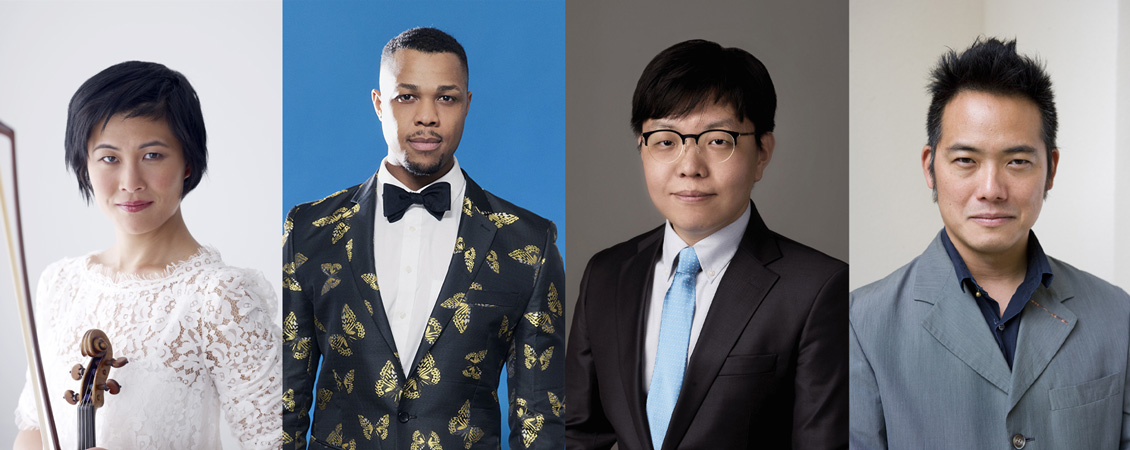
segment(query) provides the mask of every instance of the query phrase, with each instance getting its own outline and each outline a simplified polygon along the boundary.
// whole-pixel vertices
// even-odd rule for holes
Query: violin
[[[128,359],[123,357],[114,358],[111,344],[106,334],[99,329],[90,329],[84,335],[80,343],[82,355],[91,358],[87,366],[75,364],[71,371],[72,379],[82,380],[79,393],[68,389],[63,396],[69,404],[78,406],[78,426],[77,441],[79,450],[84,450],[95,446],[95,411],[104,404],[104,392],[114,395],[120,393],[121,385],[114,380],[108,378],[111,367],[120,368],[128,363]]]

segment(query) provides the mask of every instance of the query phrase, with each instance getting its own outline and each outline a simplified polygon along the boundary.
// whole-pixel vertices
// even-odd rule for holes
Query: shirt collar
[[[449,211],[461,211],[463,203],[464,190],[466,182],[457,159],[452,155],[453,164],[449,171],[440,178],[425,186],[418,190],[409,189],[406,185],[389,173],[385,165],[387,158],[382,159],[377,174],[377,179],[376,194],[378,211],[382,211],[380,210],[383,189],[385,184],[391,184],[409,192],[419,193],[433,184],[440,182],[448,182],[450,186],[450,196],[451,206]]]
[[[1028,259],[1025,277],[1025,283],[1039,276],[1040,283],[1046,288],[1050,286],[1053,276],[1048,259],[1037,239],[1034,231],[1030,230],[1028,235],[1027,250]],[[964,292],[967,280],[976,283],[963,259],[953,244],[944,227],[940,233],[940,239],[954,267],[957,278]]]
[[[727,266],[737,250],[751,217],[751,208],[747,205],[745,212],[735,221],[693,245],[701,267],[701,274],[712,280]],[[673,276],[675,260],[680,251],[688,245],[677,234],[668,220],[664,230],[663,246],[661,250],[660,263],[664,270],[667,277]]]

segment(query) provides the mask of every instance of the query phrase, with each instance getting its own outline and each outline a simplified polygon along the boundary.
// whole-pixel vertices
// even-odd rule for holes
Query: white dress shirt
[[[410,192],[422,192],[424,188],[414,191],[392,176],[386,168],[386,161],[382,160],[377,176],[376,211],[374,222],[373,254],[381,298],[397,350],[406,375],[412,372],[411,364],[414,359],[429,318],[447,274],[458,232],[466,182],[456,159],[451,170],[435,182],[449,182],[451,189],[450,208],[439,221],[420,204],[411,205],[400,220],[391,224],[384,215],[383,192],[385,184],[391,184]]]
[[[735,221],[696,243],[693,247],[698,257],[701,269],[696,277],[695,292],[695,311],[691,327],[688,353],[688,362],[694,350],[704,322],[721,279],[736,252],[749,222],[751,213],[747,204],[745,212]],[[643,385],[645,392],[649,390],[657,352],[664,299],[674,279],[676,258],[681,250],[688,246],[676,233],[668,220],[665,227],[663,243],[659,260],[655,266],[650,300],[646,308],[645,339],[642,376]]]

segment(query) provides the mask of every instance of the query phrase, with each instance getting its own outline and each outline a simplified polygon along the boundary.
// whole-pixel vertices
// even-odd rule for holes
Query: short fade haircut
[[[469,72],[468,63],[465,51],[461,44],[452,36],[436,28],[424,27],[418,27],[404,31],[389,41],[385,46],[381,55],[382,65],[397,51],[403,49],[415,50],[425,53],[453,53],[458,57],[469,78]]]
[[[750,120],[755,126],[755,138],[759,149],[761,136],[773,131],[776,102],[775,90],[769,74],[762,62],[746,51],[738,48],[725,48],[714,42],[703,40],[689,40],[674,45],[659,53],[646,67],[637,84],[632,101],[631,128],[638,137],[642,134],[642,125],[646,120],[670,117],[683,117],[710,102],[732,106],[741,120]]]
[[[929,173],[934,180],[934,160],[936,147],[941,138],[942,117],[945,108],[951,100],[963,91],[974,91],[1006,96],[1018,96],[1031,100],[1039,110],[1042,121],[1042,132],[1048,164],[1047,179],[1051,178],[1052,172],[1051,153],[1056,148],[1057,116],[1051,79],[1045,71],[1042,62],[1016,53],[1016,40],[1002,41],[992,37],[986,40],[979,38],[970,47],[959,55],[952,49],[941,56],[936,67],[931,72],[928,90],[932,97],[928,112],[926,125],[930,150]],[[935,184],[933,201],[937,201],[937,189]]]
[[[207,169],[206,131],[198,97],[192,86],[182,74],[158,63],[135,61],[128,61],[111,66],[85,81],[73,96],[69,104],[65,140],[65,157],[68,167],[75,173],[83,197],[89,203],[93,195],[88,169],[88,141],[96,126],[104,130],[110,118],[120,114],[127,118],[143,117],[155,120],[164,119],[180,145],[190,174],[183,182],[182,198],[197,186]]]

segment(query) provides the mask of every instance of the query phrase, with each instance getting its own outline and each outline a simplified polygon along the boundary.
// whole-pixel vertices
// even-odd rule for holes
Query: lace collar
[[[125,273],[119,272],[104,265],[93,261],[93,257],[96,252],[92,252],[79,259],[83,264],[85,274],[99,284],[121,287],[127,287],[147,285],[159,285],[168,284],[207,267],[216,267],[222,265],[220,254],[213,246],[203,245],[193,255],[183,260],[171,262],[163,271],[144,274]]]

